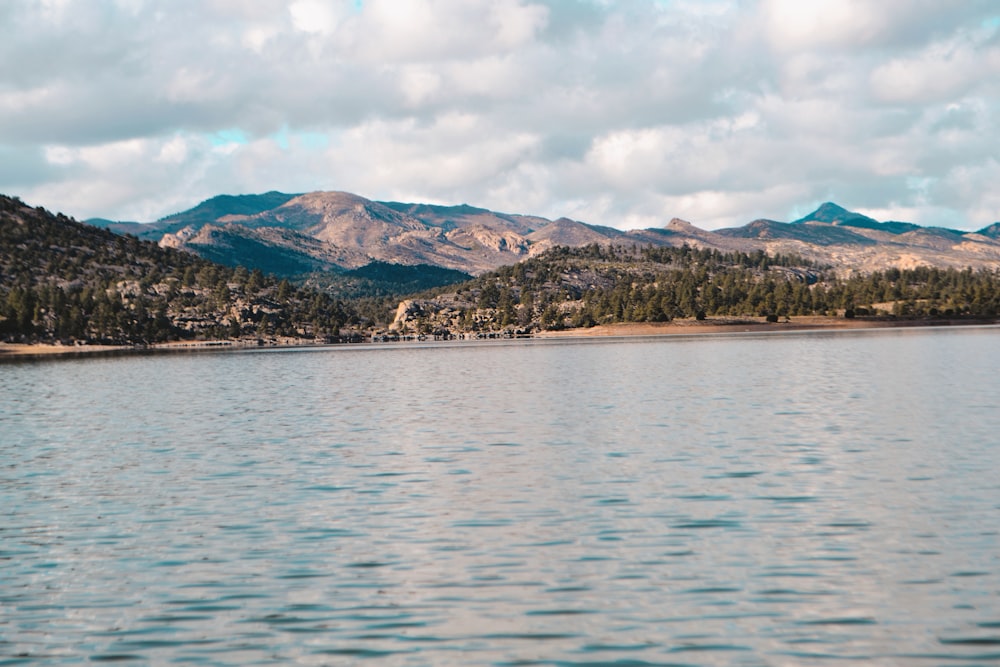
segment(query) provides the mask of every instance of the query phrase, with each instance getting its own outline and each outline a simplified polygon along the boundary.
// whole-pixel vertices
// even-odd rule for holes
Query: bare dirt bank
[[[658,323],[624,323],[600,325],[594,327],[540,332],[534,335],[539,338],[680,335],[712,334],[745,332],[756,333],[770,333],[796,331],[848,330],[909,327],[930,327],[956,325],[977,325],[996,324],[997,320],[947,320],[941,319],[927,320],[847,319],[840,317],[803,316],[780,322],[770,323],[763,318],[711,318],[701,321],[689,319]]]
[[[774,333],[800,331],[825,331],[983,325],[998,325],[999,319],[897,319],[847,319],[840,317],[803,316],[786,321],[769,323],[763,318],[709,318],[705,320],[686,319],[660,323],[621,323],[582,328],[537,332],[531,337],[549,339],[720,334],[735,333]],[[181,341],[144,346],[25,344],[0,343],[0,359],[33,357],[46,358],[65,356],[109,354],[113,353],[200,350],[233,350],[265,347],[276,348],[325,346],[320,342],[288,338],[268,340],[263,346],[255,340]]]
[[[316,342],[289,338],[282,338],[267,341],[264,345],[254,340],[243,340],[174,341],[149,345],[100,345],[16,344],[0,342],[0,359],[9,358],[40,357],[40,358],[104,354],[130,352],[153,352],[240,349],[254,349],[264,347],[295,347],[320,345]]]
[[[87,354],[127,350],[134,349],[128,346],[100,345],[66,345],[44,344],[16,344],[0,342],[0,358],[7,357],[38,356],[57,356]]]

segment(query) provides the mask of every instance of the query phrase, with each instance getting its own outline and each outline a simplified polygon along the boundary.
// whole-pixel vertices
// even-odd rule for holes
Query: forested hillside
[[[559,247],[524,262],[483,275],[454,291],[437,293],[401,304],[395,324],[398,329],[425,332],[442,332],[556,329],[622,322],[666,322],[675,318],[738,317],[765,317],[772,320],[805,315],[900,318],[941,317],[995,318],[1000,312],[1000,273],[994,270],[919,268],[907,270],[891,269],[839,279],[832,270],[793,255],[769,256],[759,251],[750,254],[709,249],[593,245],[581,248]]]
[[[79,341],[92,343],[139,344],[188,339],[257,338],[287,337],[333,341],[352,330],[366,329],[370,324],[354,307],[317,290],[298,288],[255,271],[221,266],[182,251],[162,248],[129,236],[122,236],[23,204],[19,199],[0,196],[0,340],[23,342]]]
[[[400,294],[460,280],[466,275],[446,269],[377,263],[346,273],[315,273],[299,286],[254,270],[217,265],[190,253],[115,234],[0,196],[0,340],[15,342],[76,342],[141,345],[174,340],[240,339],[334,341],[367,337],[385,328]],[[763,317],[772,321],[804,315],[897,318],[993,318],[1000,314],[1000,274],[995,269],[895,268],[842,278],[843,272],[796,255],[632,244],[595,244],[575,248],[559,246],[522,262],[401,302],[392,326],[399,332],[447,335],[487,332],[525,333],[624,322],[664,322],[676,319]]]

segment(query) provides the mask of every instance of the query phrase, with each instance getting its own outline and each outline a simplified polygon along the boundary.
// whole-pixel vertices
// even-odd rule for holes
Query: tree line
[[[255,270],[217,265],[190,254],[75,222],[67,217],[28,207],[15,198],[0,197],[0,336],[2,340],[23,342],[80,341],[95,343],[142,344],[173,340],[284,336],[336,340],[345,329],[365,329],[370,321],[348,302],[321,291],[295,285]]]
[[[827,268],[793,255],[769,256],[762,252],[744,253],[692,248],[596,246],[577,248],[561,247],[521,263],[486,274],[460,287],[458,294],[466,299],[468,307],[459,314],[463,325],[492,329],[516,326],[555,329],[625,322],[663,322],[678,318],[761,316],[773,319],[812,315],[907,317],[963,317],[992,318],[1000,315],[1000,275],[997,271],[926,267],[878,271],[839,278]]]
[[[216,264],[191,254],[102,230],[0,195],[0,340],[25,342],[78,341],[97,343],[140,344],[189,339],[296,337],[332,341],[366,334],[389,324],[398,299],[394,289],[452,282],[464,276],[456,272],[379,264],[338,276],[310,275],[298,284],[253,270]],[[582,247],[556,247],[538,256],[456,285],[445,285],[419,295],[425,302],[448,301],[439,314],[425,308],[417,327],[423,332],[443,328],[455,331],[557,329],[620,322],[663,322],[678,318],[761,316],[771,319],[809,315],[994,318],[1000,315],[1000,274],[995,270],[937,268],[893,269],[843,277],[800,256],[718,251],[711,249],[593,244]]]

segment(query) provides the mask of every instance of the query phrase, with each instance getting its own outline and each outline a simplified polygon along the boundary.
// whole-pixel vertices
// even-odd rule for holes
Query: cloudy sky
[[[194,205],[215,194],[346,190],[372,199],[477,205],[501,211],[561,216],[622,228],[660,226],[676,215],[705,228],[739,225],[761,216],[788,221],[829,200],[876,217],[975,230],[1000,219],[1000,4],[994,0],[593,0],[2,0],[0,15],[0,191],[69,215],[147,221]]]

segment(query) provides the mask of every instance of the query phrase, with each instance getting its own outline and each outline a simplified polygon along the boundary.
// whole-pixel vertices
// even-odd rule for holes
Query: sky
[[[1000,220],[1000,3],[993,0],[580,0],[2,0],[0,15],[0,192],[77,218],[152,221],[218,194],[344,190],[375,200],[474,205],[506,212],[570,218],[619,228],[660,227],[676,216],[706,229],[741,225],[759,217],[792,221],[828,200],[876,218],[973,230]]]

